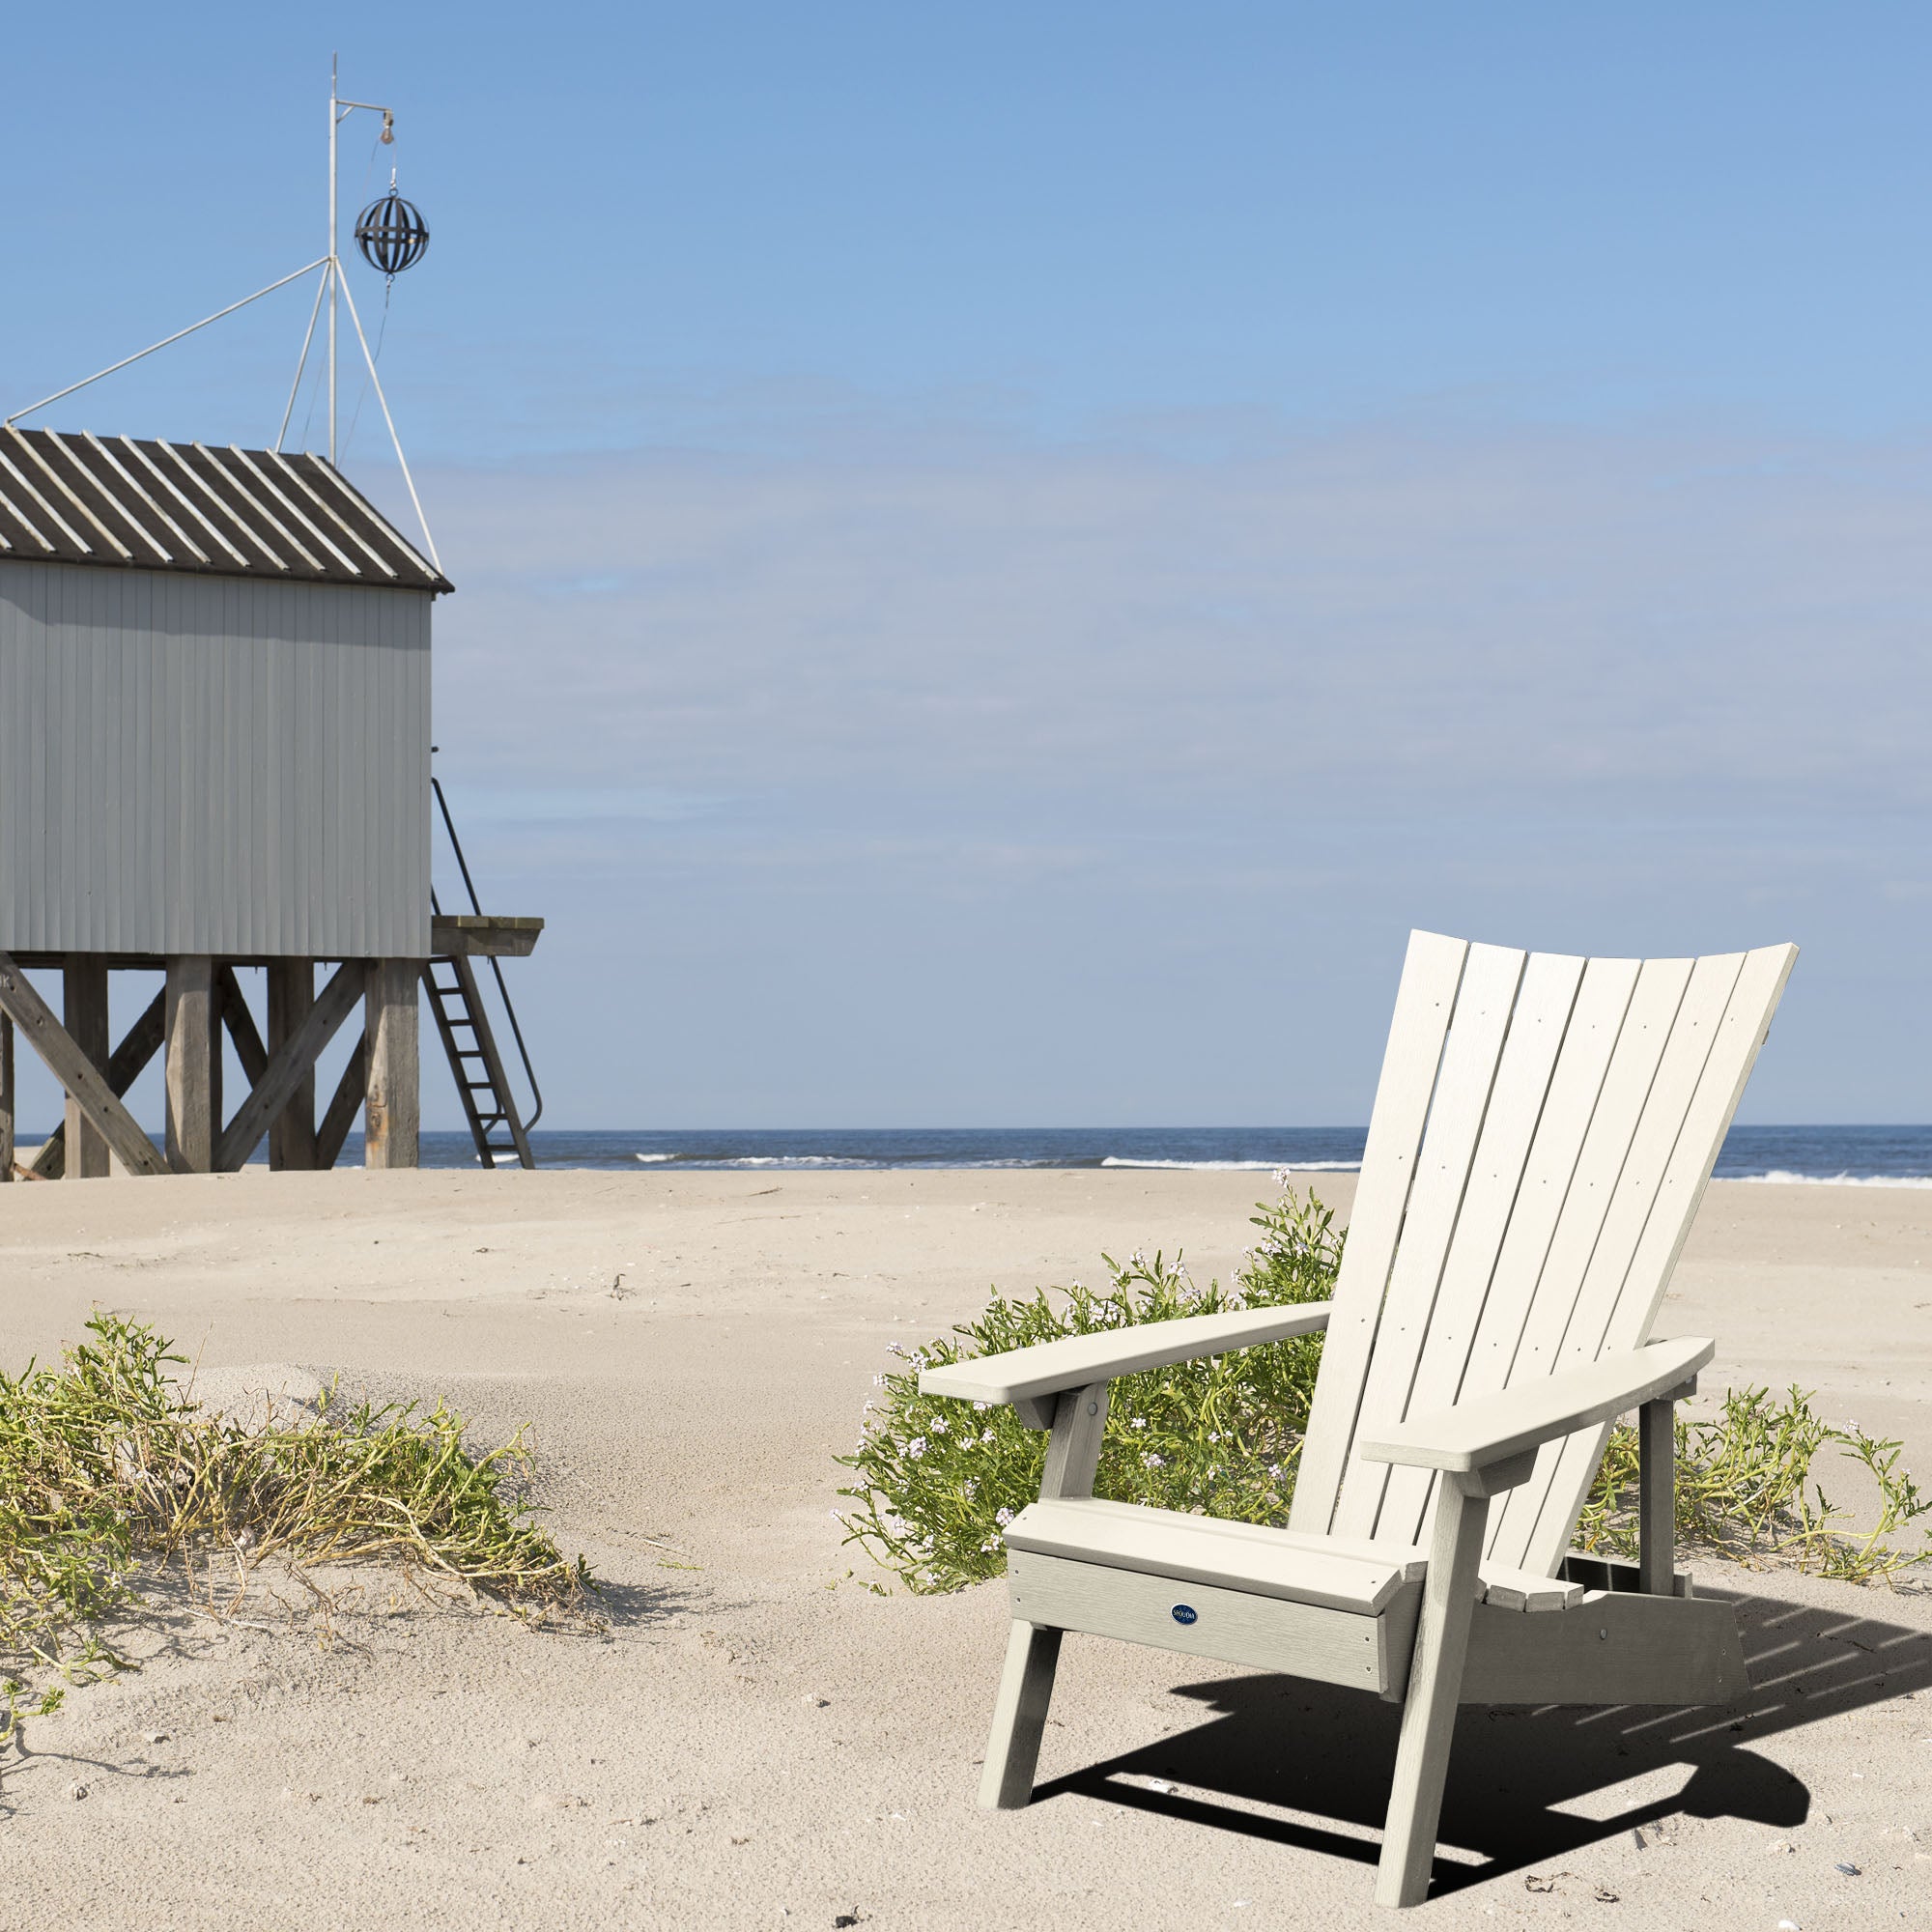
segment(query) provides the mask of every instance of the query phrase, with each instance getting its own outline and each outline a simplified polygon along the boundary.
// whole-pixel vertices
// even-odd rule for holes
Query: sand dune
[[[936,1600],[874,1594],[828,1513],[862,1404],[887,1349],[973,1314],[988,1287],[1094,1277],[1100,1249],[1184,1245],[1199,1276],[1236,1262],[1260,1176],[1122,1172],[626,1176],[422,1173],[13,1186],[0,1191],[0,1360],[49,1357],[98,1302],[158,1322],[239,1402],[257,1384],[292,1401],[328,1373],[382,1393],[448,1392],[486,1434],[535,1423],[556,1534],[611,1580],[609,1635],[566,1638],[373,1595],[331,1628],[251,1610],[228,1629],[184,1615],[162,1624],[140,1671],[74,1693],[0,1770],[0,1926],[681,1926],[1121,1927],[1389,1924],[1369,1901],[1395,1714],[1348,1693],[1070,1639],[1034,1807],[987,1817],[971,1801],[1006,1618],[999,1585]],[[1726,1926],[1895,1921],[1932,1911],[1932,1599],[1701,1565],[1699,1586],[1738,1597],[1758,1688],[1735,1712],[1467,1715],[1443,1830],[1462,1881],[1417,1922],[1488,1925],[1609,1915],[1608,1922]],[[1922,1192],[1716,1184],[1662,1326],[1720,1338],[1709,1384],[1802,1380],[1829,1415],[1904,1438],[1913,1466],[1932,1478],[1932,1197]],[[1349,1179],[1326,1175],[1320,1190],[1346,1207]]]

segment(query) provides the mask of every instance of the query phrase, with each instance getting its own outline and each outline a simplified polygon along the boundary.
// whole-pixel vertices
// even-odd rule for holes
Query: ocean
[[[1251,1171],[1264,1175],[1285,1166],[1306,1171],[1352,1172],[1359,1164],[1365,1137],[1362,1127],[1198,1128],[611,1130],[539,1130],[532,1138],[539,1165],[637,1173],[750,1170],[847,1171],[1109,1168]],[[1733,1127],[1716,1167],[1718,1177],[1773,1183],[1834,1182],[1932,1188],[1932,1125],[1742,1125]],[[442,1168],[471,1167],[475,1157],[467,1132],[424,1132],[422,1165]],[[353,1137],[344,1163],[360,1162],[359,1137]]]

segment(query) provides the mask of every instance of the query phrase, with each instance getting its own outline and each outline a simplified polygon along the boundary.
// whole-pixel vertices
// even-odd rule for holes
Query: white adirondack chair
[[[1457,1704],[1698,1704],[1731,1699],[1747,1687],[1730,1606],[1694,1597],[1673,1561],[1673,1408],[1715,1351],[1710,1340],[1651,1341],[1652,1323],[1797,952],[1789,946],[1696,959],[1641,961],[1532,954],[1418,932],[1410,938],[1334,1298],[1328,1304],[1216,1314],[1085,1336],[924,1371],[924,1392],[1015,1406],[1029,1426],[1051,1431],[1040,1495],[1006,1530],[1013,1622],[979,1801],[990,1808],[1028,1804],[1063,1632],[1083,1632],[1370,1690],[1405,1706],[1376,1894],[1384,1905],[1413,1905],[1427,1894]],[[1323,1329],[1327,1337],[1286,1529],[1096,1500],[1091,1494],[1114,1377]],[[1614,1417],[1640,1412],[1640,1560],[1634,1565],[1569,1553],[1569,1543]]]

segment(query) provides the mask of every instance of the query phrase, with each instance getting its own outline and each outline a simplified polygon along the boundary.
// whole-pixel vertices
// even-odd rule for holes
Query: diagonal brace
[[[219,1172],[240,1171],[363,994],[365,969],[360,961],[350,960],[339,966],[303,1020],[275,1052],[221,1137],[214,1165]]]
[[[164,1035],[165,992],[158,993],[114,1051],[106,1070],[108,1083],[116,1097],[124,1096],[159,1048]],[[56,1126],[32,1163],[31,1172],[42,1179],[54,1179],[64,1177],[66,1160],[66,1127],[64,1122]]]
[[[158,1176],[168,1171],[163,1158],[113,1091],[106,1071],[93,1064],[28,980],[11,954],[0,951],[0,1007],[35,1049],[88,1122],[131,1174]]]

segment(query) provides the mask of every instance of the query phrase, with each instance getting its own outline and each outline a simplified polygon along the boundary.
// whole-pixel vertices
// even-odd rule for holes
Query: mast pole
[[[337,250],[337,154],[338,103],[337,56],[332,54],[330,93],[328,108],[328,242],[326,276],[328,285],[327,373],[328,459],[333,468],[337,457],[337,327],[339,266]]]

